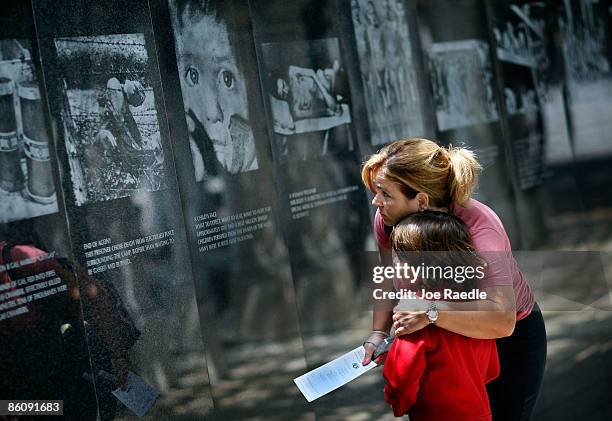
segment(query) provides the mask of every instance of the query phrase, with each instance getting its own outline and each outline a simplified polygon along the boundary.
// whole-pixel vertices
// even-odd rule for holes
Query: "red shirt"
[[[529,285],[512,254],[511,244],[501,221],[492,209],[477,200],[470,199],[466,207],[452,206],[452,213],[459,217],[468,226],[473,245],[487,263],[487,267],[485,271],[485,278],[479,282],[479,287],[486,287],[512,285],[515,293],[517,320],[521,320],[529,315],[534,305],[534,296]],[[388,229],[386,232],[382,216],[377,209],[374,223],[374,231],[380,249],[390,249]],[[408,286],[396,285],[397,289]]]
[[[9,288],[8,284],[17,280],[10,277],[9,272],[14,272],[18,278],[45,272],[53,268],[48,259],[40,262],[36,261],[27,264],[23,264],[26,259],[34,259],[47,253],[32,246],[26,245],[13,245],[10,250],[11,263],[20,263],[17,267],[11,271],[5,267],[9,262],[4,262],[4,249],[7,245],[7,242],[0,242],[0,279],[0,296],[4,293],[11,293],[11,298],[0,299],[0,301],[6,304],[13,300],[23,299],[28,293],[12,295],[17,291],[24,288],[16,285]],[[20,307],[26,307],[27,311],[25,313],[0,321],[1,326],[0,330],[7,332],[12,329],[19,329],[30,328],[40,323],[41,315],[33,301],[20,305],[16,305],[12,308],[10,307],[6,310],[11,310]]]
[[[495,340],[473,339],[431,325],[416,332],[395,339],[385,361],[383,374],[387,382],[385,389],[385,399],[392,406],[395,417],[408,413],[411,421],[439,421],[443,420],[464,421],[478,421],[491,420],[491,413],[485,385],[499,375],[499,363]]]

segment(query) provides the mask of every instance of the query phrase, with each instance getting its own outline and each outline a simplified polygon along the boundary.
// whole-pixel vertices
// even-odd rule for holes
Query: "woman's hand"
[[[372,359],[373,354],[378,346],[383,342],[383,340],[389,336],[388,334],[385,334],[379,331],[373,331],[366,340],[363,345],[365,351],[365,355],[361,365],[366,365],[370,363]],[[384,364],[386,353],[376,358],[374,362],[379,365]]]
[[[409,334],[419,330],[425,327],[430,323],[425,313],[429,307],[429,301],[420,299],[407,299],[405,300],[401,300],[395,308],[393,316],[393,327],[396,336],[400,336]]]

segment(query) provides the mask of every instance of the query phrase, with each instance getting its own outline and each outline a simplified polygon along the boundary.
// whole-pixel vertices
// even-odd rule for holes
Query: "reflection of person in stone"
[[[216,173],[219,165],[227,172],[234,174],[257,169],[258,165],[253,134],[249,119],[249,110],[245,78],[232,43],[226,22],[219,17],[219,13],[211,2],[183,2],[176,0],[177,8],[176,12],[178,23],[176,29],[177,52],[183,98],[190,134],[190,144],[196,175],[196,181],[200,181],[208,174]]]
[[[22,302],[20,312],[10,316],[4,311],[0,311],[0,390],[4,399],[64,399],[65,419],[95,420],[98,408],[102,420],[112,420],[117,409],[117,401],[110,391],[116,388],[127,389],[127,378],[129,367],[129,351],[141,334],[137,329],[127,331],[125,317],[121,317],[118,309],[121,305],[110,285],[89,276],[85,269],[64,258],[48,252],[44,244],[53,241],[38,234],[44,232],[52,238],[49,228],[29,221],[15,223],[8,227],[0,227],[0,264],[13,268],[0,272],[0,291],[10,293]],[[37,297],[19,286],[27,280],[29,286],[56,285],[57,292],[53,293],[49,288],[43,290],[52,294]],[[95,374],[103,369],[108,375],[108,383],[103,387],[96,374],[96,396],[93,392],[91,373]]]

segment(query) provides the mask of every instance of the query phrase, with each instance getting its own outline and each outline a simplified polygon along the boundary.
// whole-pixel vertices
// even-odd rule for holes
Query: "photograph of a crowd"
[[[360,70],[371,134],[372,145],[380,145],[399,138],[410,136],[422,136],[425,132],[422,100],[418,86],[405,7],[403,0],[378,2],[371,0],[351,0],[352,21],[359,60]]]

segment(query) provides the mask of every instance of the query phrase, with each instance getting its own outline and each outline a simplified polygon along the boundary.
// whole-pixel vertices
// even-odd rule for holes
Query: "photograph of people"
[[[57,212],[58,206],[49,148],[49,131],[44,119],[48,111],[40,93],[44,90],[39,81],[35,67],[37,57],[33,58],[31,42],[25,39],[2,39],[0,43],[0,223],[22,220]]]
[[[434,43],[431,49],[429,60],[433,94],[438,130],[443,131],[469,126],[488,123],[499,120],[499,113],[497,107],[494,88],[493,75],[488,44],[484,41],[477,39]]]
[[[61,75],[62,107],[61,112],[66,146],[70,167],[76,204],[80,206],[88,203],[106,201],[131,196],[136,193],[162,190],[166,188],[164,153],[160,135],[154,91],[152,84],[147,51],[143,34],[123,34],[85,37],[57,38],[55,42]]]
[[[346,80],[341,62],[338,38],[329,38],[307,41],[268,43],[262,44],[264,75],[264,88],[266,92],[271,114],[271,125],[275,136],[273,141],[277,161],[285,162],[289,159],[304,160],[325,155],[334,151],[343,152],[355,150],[349,125],[352,121],[348,99]]]
[[[375,194],[372,203],[377,209],[374,220],[375,235],[384,261],[389,265],[390,235],[395,225],[406,216],[426,210],[449,212],[460,218],[468,227],[474,248],[487,263],[487,269],[479,287],[488,294],[486,300],[461,302],[410,300],[411,309],[375,310],[373,314],[373,330],[364,344],[366,354],[363,363],[368,364],[377,344],[384,340],[392,327],[398,337],[419,331],[433,322],[440,328],[471,338],[496,339],[501,369],[499,377],[486,386],[494,420],[529,420],[535,406],[542,382],[547,353],[546,332],[542,315],[529,284],[512,256],[512,248],[502,222],[492,209],[471,197],[477,184],[480,166],[473,153],[465,148],[439,145],[431,140],[415,138],[393,142],[368,158],[363,167],[362,176],[364,184]]]
[[[418,136],[424,133],[424,119],[421,95],[419,91],[415,64],[413,58],[409,29],[405,6],[403,0],[386,0],[378,2],[370,0],[351,0],[350,6],[356,45],[359,58],[360,70],[368,121],[370,126],[372,144],[381,145],[389,141],[407,136]]]
[[[240,57],[226,21],[229,9],[220,2],[170,0],[182,95],[189,133],[189,139],[196,181],[202,181],[205,177],[222,173],[236,174],[259,169],[255,145],[255,140],[250,121],[247,85]]]

